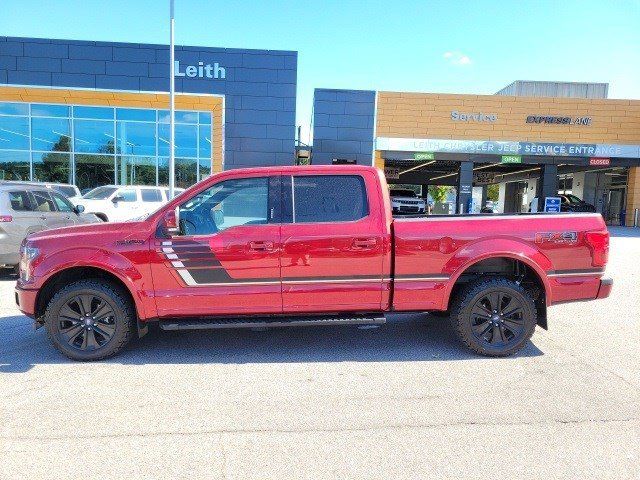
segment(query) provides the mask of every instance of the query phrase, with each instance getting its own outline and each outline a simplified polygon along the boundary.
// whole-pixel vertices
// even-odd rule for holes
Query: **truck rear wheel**
[[[488,356],[506,356],[514,354],[525,346],[534,332],[537,320],[537,313],[534,300],[522,286],[511,280],[500,277],[482,278],[470,283],[459,292],[452,305],[450,321],[454,330],[460,339],[467,347],[480,354]]]
[[[130,340],[134,331],[136,315],[129,299],[117,286],[97,280],[82,280],[70,284],[58,291],[49,302],[45,314],[45,321],[49,338],[57,349],[71,359],[82,361],[100,360],[113,355],[122,349]]]

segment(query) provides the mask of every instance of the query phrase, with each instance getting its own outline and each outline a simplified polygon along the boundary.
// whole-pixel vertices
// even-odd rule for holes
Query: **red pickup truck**
[[[253,168],[227,171],[201,181],[141,221],[70,227],[33,234],[23,243],[16,300],[21,311],[35,320],[36,327],[44,324],[52,342],[64,355],[77,360],[98,360],[117,353],[134,335],[143,335],[152,321],[165,330],[383,323],[387,312],[427,311],[445,313],[462,342],[479,354],[504,357],[524,347],[538,325],[546,329],[548,307],[557,303],[608,297],[613,281],[602,278],[608,257],[609,235],[600,214],[547,214],[438,216],[393,219],[385,176],[377,169],[361,166]]]

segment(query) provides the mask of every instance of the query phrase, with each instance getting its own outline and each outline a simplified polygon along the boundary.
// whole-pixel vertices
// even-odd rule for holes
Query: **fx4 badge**
[[[578,238],[577,232],[572,232],[537,232],[535,235],[535,243],[538,244],[548,243],[557,244],[569,244],[576,243]]]

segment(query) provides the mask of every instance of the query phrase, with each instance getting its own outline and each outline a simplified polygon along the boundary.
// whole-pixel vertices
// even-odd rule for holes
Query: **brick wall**
[[[316,89],[314,93],[313,116],[313,164],[331,164],[333,158],[348,159],[355,159],[358,164],[371,165],[374,133],[375,97],[375,91],[349,90]]]
[[[432,138],[482,140],[542,141],[565,143],[593,143],[640,144],[640,101],[634,100],[560,98],[541,98],[506,96],[432,94],[418,93],[378,92],[376,137]],[[583,116],[592,118],[592,125],[588,126],[532,124],[525,123],[527,115]],[[496,122],[454,121],[450,118],[452,109],[462,113],[498,114]]]
[[[225,96],[225,168],[260,165],[289,165],[293,163],[297,72],[297,52],[289,51],[254,50],[176,46],[176,58],[182,66],[195,65],[200,61],[210,65],[216,63],[225,68],[226,79],[176,78],[176,91],[199,94],[216,94]],[[169,88],[169,54],[167,45],[37,39],[0,36],[0,84],[156,92],[166,92]]]

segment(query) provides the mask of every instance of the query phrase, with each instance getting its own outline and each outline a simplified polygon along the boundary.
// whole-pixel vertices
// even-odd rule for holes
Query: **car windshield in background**
[[[76,191],[74,187],[68,186],[63,186],[57,185],[52,187],[59,192],[68,197],[73,197],[76,195]]]
[[[116,187],[106,187],[98,187],[90,191],[83,196],[84,199],[89,199],[102,200],[106,199],[112,195],[117,189]]]
[[[416,197],[416,193],[411,190],[407,190],[394,189],[390,190],[390,196],[393,197]]]
[[[576,196],[575,195],[567,194],[566,196],[570,203],[575,204],[583,203],[582,202],[582,200]]]

